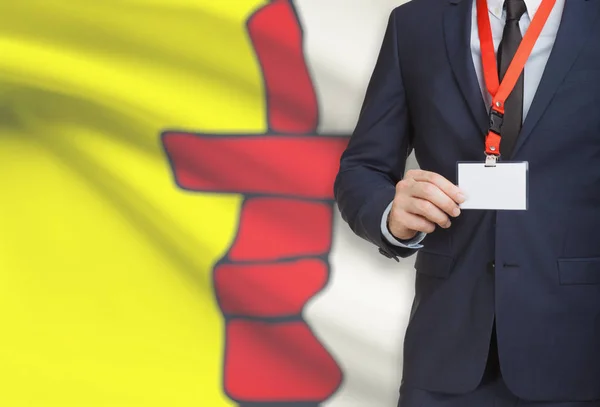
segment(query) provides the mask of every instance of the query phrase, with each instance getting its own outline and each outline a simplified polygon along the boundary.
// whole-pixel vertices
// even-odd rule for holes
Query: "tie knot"
[[[527,10],[524,0],[505,0],[505,4],[507,13],[507,21],[514,20],[519,21],[522,16]]]

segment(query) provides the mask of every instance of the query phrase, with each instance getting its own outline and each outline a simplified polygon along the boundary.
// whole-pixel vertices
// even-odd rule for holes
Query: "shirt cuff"
[[[399,240],[394,237],[389,230],[387,224],[387,219],[392,207],[392,201],[387,207],[383,214],[381,222],[381,231],[386,240],[391,244],[395,246],[404,248],[413,249],[419,249],[424,246],[420,244],[427,235],[423,232],[419,232],[416,236],[409,240]]]

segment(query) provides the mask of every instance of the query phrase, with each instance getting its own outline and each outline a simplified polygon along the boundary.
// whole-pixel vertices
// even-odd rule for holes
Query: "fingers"
[[[449,221],[446,215],[456,217],[460,215],[460,210],[456,202],[434,184],[423,182],[417,182],[413,187],[411,192],[414,198],[419,198],[412,201],[413,208],[419,211],[412,213],[417,213],[426,217],[435,223],[439,223],[436,219],[442,222],[441,226]]]
[[[448,228],[452,225],[450,218],[459,216],[461,212],[458,205],[466,200],[460,189],[441,175],[426,171],[418,170],[410,170],[406,175],[397,185],[395,203],[392,217],[396,222],[399,233],[407,234],[410,230],[431,233],[437,224],[443,228]]]
[[[418,215],[428,221],[438,225],[443,228],[448,228],[452,224],[447,214],[434,203],[430,200],[416,198],[411,200],[406,211],[411,214]]]
[[[414,213],[405,212],[402,217],[404,222],[405,227],[413,231],[427,233],[427,234],[432,233],[435,229],[435,224],[429,221],[425,218],[421,216],[413,214]]]
[[[435,230],[436,225],[423,217],[412,213],[407,212],[401,209],[392,210],[388,226],[392,234],[397,238],[401,240],[408,240],[414,237],[418,232],[431,233]]]
[[[463,203],[466,198],[462,192],[458,187],[442,176],[434,172],[419,170],[411,170],[407,172],[406,177],[422,183],[427,183],[435,185],[440,190],[454,201],[459,204]]]

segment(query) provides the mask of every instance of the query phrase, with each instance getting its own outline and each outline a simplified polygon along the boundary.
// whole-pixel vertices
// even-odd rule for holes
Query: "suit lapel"
[[[597,18],[600,7],[600,0],[566,0],[564,11],[555,43],[536,93],[513,152],[514,157],[531,133],[551,101],[561,83],[575,61],[582,47],[586,41],[594,41],[595,39],[589,38],[589,32]]]
[[[450,0],[444,12],[444,35],[449,61],[462,94],[468,106],[472,116],[480,128],[482,135],[486,134],[488,123],[487,110],[484,103],[480,87],[474,67],[470,44],[471,40],[471,34],[472,0]]]

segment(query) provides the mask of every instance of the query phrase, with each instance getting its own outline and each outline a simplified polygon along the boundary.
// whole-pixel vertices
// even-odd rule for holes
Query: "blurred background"
[[[395,407],[402,369],[402,343],[413,292],[413,258],[397,263],[378,254],[377,248],[351,234],[333,203],[332,186],[341,154],[354,127],[390,11],[403,0],[5,0],[0,2],[0,271],[0,405],[14,407],[174,406],[179,407],[264,406]]]

